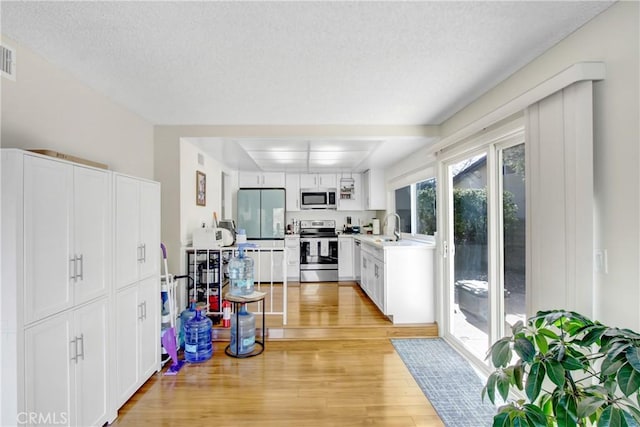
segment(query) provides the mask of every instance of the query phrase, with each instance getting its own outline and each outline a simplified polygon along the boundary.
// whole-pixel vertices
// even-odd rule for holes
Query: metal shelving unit
[[[228,278],[226,274],[226,265],[232,252],[227,249],[186,249],[187,263],[187,274],[194,280],[188,290],[188,297],[189,301],[195,299],[198,306],[205,307],[207,316],[222,316],[222,302],[223,288],[228,284]]]

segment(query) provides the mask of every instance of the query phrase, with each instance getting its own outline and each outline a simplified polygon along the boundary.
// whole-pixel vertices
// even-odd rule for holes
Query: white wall
[[[586,61],[603,61],[607,68],[605,80],[594,83],[594,170],[596,249],[606,249],[608,254],[608,273],[596,273],[595,317],[606,323],[640,330],[640,175],[638,165],[640,158],[640,104],[639,100],[640,4],[636,2],[618,2],[561,42],[445,122],[441,126],[441,137],[446,137],[475,121],[575,63]],[[403,170],[403,164],[396,164],[394,170]],[[414,165],[416,159],[410,159],[407,164]],[[424,159],[426,165],[428,159],[425,152]]]
[[[146,178],[153,179],[154,150],[153,145],[153,125],[139,116],[127,110],[106,97],[81,83],[69,73],[57,68],[25,47],[2,35],[2,43],[16,49],[17,71],[17,81],[1,78],[2,94],[1,142],[2,148],[20,148],[25,149],[44,148],[107,164],[111,170]]]
[[[221,219],[221,197],[222,175],[223,171],[230,173],[219,161],[207,155],[192,143],[184,140],[180,142],[180,239],[183,246],[191,243],[193,229],[199,227],[204,223],[209,227],[213,224],[213,212],[216,212],[219,220]],[[196,170],[206,174],[206,206],[196,206]],[[202,155],[204,161],[202,166],[198,162],[198,154]]]

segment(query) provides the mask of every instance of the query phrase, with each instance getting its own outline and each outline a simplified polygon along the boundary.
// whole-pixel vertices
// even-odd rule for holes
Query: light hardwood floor
[[[275,316],[268,316],[266,348],[263,354],[249,359],[234,359],[223,354],[227,341],[214,342],[214,357],[203,364],[185,365],[176,376],[154,375],[120,410],[116,425],[223,426],[443,426],[440,420],[387,338],[397,336],[436,336],[436,325],[420,325],[416,327],[394,327],[377,309],[355,284],[319,283],[288,287],[289,320],[286,326]],[[225,333],[216,328],[221,338]]]

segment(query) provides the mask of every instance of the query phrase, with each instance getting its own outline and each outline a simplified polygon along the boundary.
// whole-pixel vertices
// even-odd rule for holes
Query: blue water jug
[[[185,343],[184,337],[185,337],[184,331],[186,323],[191,319],[195,318],[196,312],[196,301],[192,300],[188,309],[183,310],[180,316],[180,326],[178,334],[178,341],[180,349],[184,349]]]
[[[230,288],[229,290],[230,294],[240,296],[248,295],[254,292],[254,260],[246,255],[244,251],[244,247],[256,247],[252,244],[240,244],[238,247],[238,256],[231,259],[228,264],[229,274]]]
[[[231,323],[231,339],[229,349],[232,354],[247,354],[253,352],[255,347],[255,315],[246,310],[246,304],[243,304],[238,314],[238,323],[236,326],[236,316],[232,314]],[[236,346],[239,339],[237,353],[236,352]]]
[[[199,308],[196,308],[195,317],[187,321],[184,328],[185,340],[185,348],[184,355],[187,362],[193,363],[202,362],[210,359],[213,353],[212,334],[212,322],[208,317],[203,316]]]

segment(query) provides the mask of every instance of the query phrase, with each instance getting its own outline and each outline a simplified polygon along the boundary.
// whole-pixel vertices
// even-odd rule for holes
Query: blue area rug
[[[491,426],[496,409],[487,398],[483,403],[480,395],[484,384],[469,363],[461,355],[442,339],[392,339],[391,342],[425,395],[429,400],[446,426],[455,427],[478,427]]]

